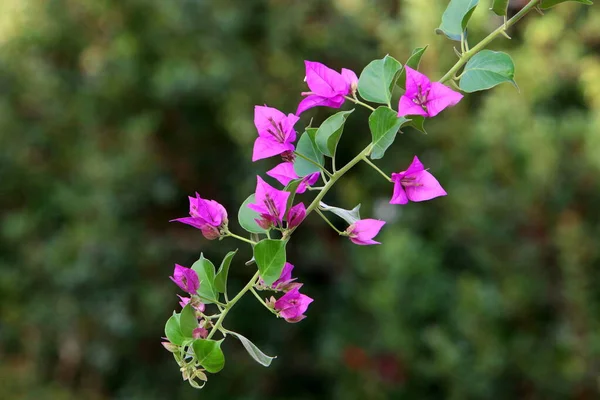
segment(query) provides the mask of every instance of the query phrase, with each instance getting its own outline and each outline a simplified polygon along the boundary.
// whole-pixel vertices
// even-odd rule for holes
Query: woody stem
[[[468,51],[463,52],[459,60],[438,82],[443,83],[451,79],[455,76],[456,72],[476,54],[483,49],[499,35],[503,34],[509,27],[513,25],[525,16],[525,15],[539,4],[540,0],[530,0],[528,4],[523,7],[519,12],[491,33]]]

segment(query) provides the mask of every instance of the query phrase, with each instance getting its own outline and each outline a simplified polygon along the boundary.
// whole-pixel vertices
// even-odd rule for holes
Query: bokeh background
[[[239,243],[206,241],[197,230],[167,221],[187,214],[187,195],[196,192],[225,204],[234,221],[239,205],[254,188],[256,175],[274,166],[276,159],[250,163],[254,138],[253,105],[265,103],[293,113],[304,89],[304,58],[359,71],[371,60],[389,53],[403,62],[415,47],[429,45],[420,70],[438,78],[455,62],[454,43],[434,34],[447,0],[1,0],[0,17],[0,398],[5,399],[580,399],[599,399],[600,333],[600,7],[568,3],[540,15],[533,13],[511,30],[512,41],[499,37],[490,48],[508,51],[515,60],[520,93],[508,84],[467,98],[428,123],[428,136],[407,128],[379,164],[387,172],[403,170],[417,153],[447,189],[449,196],[425,203],[389,207],[391,187],[364,164],[354,168],[325,201],[348,209],[361,202],[363,215],[389,220],[380,237],[382,246],[363,248],[342,240],[312,215],[290,243],[288,256],[309,295],[315,298],[305,321],[294,326],[274,318],[249,295],[230,315],[226,326],[247,336],[267,353],[278,357],[269,369],[256,365],[235,340],[225,342],[226,368],[199,393],[184,383],[170,354],[159,345],[165,321],[177,305],[177,288],[168,279],[175,262],[189,266],[202,252],[216,263]],[[349,118],[340,148],[340,158],[347,161],[370,141],[365,111],[359,109]],[[472,44],[501,23],[483,0],[474,15],[470,32]],[[250,250],[242,246],[230,273],[230,290],[240,288],[254,271],[244,265]],[[315,109],[305,114],[297,127],[326,118],[332,110]],[[526,2],[511,0],[511,14]]]

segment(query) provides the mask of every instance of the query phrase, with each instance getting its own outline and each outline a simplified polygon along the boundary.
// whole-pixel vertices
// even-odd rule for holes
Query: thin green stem
[[[351,101],[356,104],[360,105],[369,109],[372,111],[375,111],[375,108],[355,98],[349,96],[345,96],[346,99]]]
[[[513,25],[521,19],[530,11],[535,8],[537,4],[539,4],[540,0],[530,0],[528,4],[523,7],[519,12],[491,33],[468,51],[463,52],[459,60],[438,82],[443,83],[451,79],[455,76],[456,72],[478,52],[483,49],[499,35],[506,31],[509,27]]]
[[[317,208],[316,207],[315,212],[322,217],[327,224],[339,234],[340,234],[341,236],[342,232],[336,228],[322,212]]]
[[[235,238],[239,240],[247,243],[253,246],[257,244],[257,242],[251,240],[235,234],[231,232],[227,231],[226,236],[229,236]]]
[[[243,296],[246,292],[250,290],[255,283],[259,276],[259,270],[254,275],[245,286],[245,287],[241,289],[238,293],[225,307],[223,311],[208,335],[206,339],[211,339],[214,335],[219,329],[225,317],[228,313],[233,307]]]
[[[324,188],[323,186],[319,187],[312,187],[308,186],[307,189],[307,190],[312,191],[319,191],[323,189]]]
[[[388,182],[392,182],[390,177],[386,174],[373,163],[365,156],[364,156],[362,160],[372,167],[375,170],[385,178]]]
[[[257,299],[260,303],[272,313],[276,314],[276,312],[268,306],[264,300],[260,297],[254,288],[251,288],[250,291]]]
[[[345,173],[362,160],[362,158],[370,153],[372,149],[372,144],[370,144],[343,167],[334,174],[328,182],[322,189],[311,203],[306,210],[306,214],[307,216],[316,209],[320,202],[326,194],[333,186]],[[292,232],[297,228],[297,227],[292,230]]]
[[[322,171],[329,176],[333,175],[323,166],[314,161],[298,152],[294,151],[294,154],[299,157],[311,163],[316,166]]]
[[[224,307],[225,305],[225,304],[218,301],[213,300],[215,299],[210,299],[199,295],[197,296],[202,300],[209,302],[211,302],[219,306]]]

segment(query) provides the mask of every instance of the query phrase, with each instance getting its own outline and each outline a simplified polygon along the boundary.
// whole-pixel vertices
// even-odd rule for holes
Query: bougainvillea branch
[[[286,251],[293,233],[314,210],[338,235],[357,245],[376,245],[378,236],[386,221],[360,217],[360,205],[350,210],[324,204],[323,198],[354,165],[364,162],[390,183],[390,204],[402,205],[430,200],[447,195],[442,185],[417,156],[401,163],[406,169],[387,174],[372,162],[383,157],[402,127],[410,126],[423,132],[426,119],[436,117],[447,108],[456,106],[464,95],[444,84],[449,82],[464,93],[486,90],[505,82],[515,84],[513,60],[507,54],[484,49],[487,45],[535,8],[549,8],[568,0],[532,0],[510,19],[506,18],[508,1],[494,1],[492,10],[504,18],[504,23],[473,47],[469,46],[466,27],[479,0],[451,0],[437,31],[460,43],[459,61],[438,81],[432,81],[417,69],[426,47],[415,49],[404,65],[389,55],[369,63],[359,76],[344,67],[339,72],[315,61],[305,61],[307,91],[302,93],[295,115],[264,105],[254,107],[254,119],[257,135],[251,156],[253,162],[278,156],[282,161],[265,174],[274,181],[268,182],[261,176],[256,176],[256,190],[243,203],[238,212],[238,224],[250,235],[246,237],[230,231],[228,211],[216,201],[202,198],[199,193],[189,199],[189,216],[172,220],[196,228],[208,240],[232,238],[251,246],[254,258],[244,264],[256,266],[256,271],[243,288],[230,300],[227,291],[228,273],[237,250],[226,253],[218,269],[202,255],[190,268],[176,264],[171,280],[189,297],[180,297],[181,311],[173,313],[166,323],[163,346],[172,353],[184,378],[195,388],[202,388],[208,379],[207,373],[217,373],[224,367],[225,358],[220,345],[228,336],[236,337],[254,360],[268,367],[274,358],[265,354],[245,337],[224,327],[226,316],[248,291],[271,313],[289,323],[296,323],[305,319],[313,299],[304,293],[304,285],[291,275],[295,267],[287,260]],[[300,136],[296,130],[300,115],[315,107],[343,108],[347,101],[370,111],[368,121],[371,137],[366,147],[342,167],[336,169],[336,152],[346,121],[355,110],[338,111],[316,127],[308,125]],[[339,230],[326,213],[335,214],[348,224]],[[300,199],[308,193],[317,192],[307,207]],[[396,90],[401,90],[396,110],[391,105]],[[260,296],[263,291],[271,292],[270,298]],[[573,0],[588,4],[589,0]]]

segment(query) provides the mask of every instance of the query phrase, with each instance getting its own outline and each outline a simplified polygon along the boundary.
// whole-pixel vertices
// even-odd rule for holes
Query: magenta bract
[[[346,232],[351,241],[356,244],[361,245],[366,245],[381,244],[379,242],[372,240],[379,232],[385,223],[385,221],[373,219],[364,219],[355,222],[347,228]]]
[[[417,115],[427,117],[434,117],[447,107],[456,105],[463,97],[463,95],[438,82],[431,82],[427,76],[405,65],[406,75],[406,93],[399,99],[398,116],[401,117],[408,115]]]
[[[406,171],[392,174],[392,180],[394,183],[394,189],[390,204],[407,204],[409,200],[415,202],[426,201],[441,196],[447,195],[446,191],[444,190],[434,176],[426,170],[416,155],[411,164]]]

